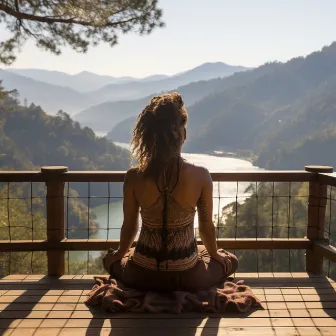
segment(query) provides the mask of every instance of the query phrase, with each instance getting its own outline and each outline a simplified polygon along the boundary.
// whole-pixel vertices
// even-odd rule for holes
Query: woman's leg
[[[203,245],[198,245],[198,251],[199,259],[197,264],[190,270],[186,271],[181,274],[181,284],[184,290],[193,291],[197,291],[209,288],[215,286],[219,286],[232,274],[237,270],[238,266],[238,260],[235,255],[232,254],[223,250],[218,251],[228,255],[227,261],[227,265],[226,270],[221,263],[211,257]]]
[[[134,252],[134,248],[131,248],[124,258],[119,261],[112,264],[109,272],[112,277],[122,282],[127,287],[146,291],[169,292],[179,289],[179,272],[163,272],[152,270],[147,269],[140,266],[134,263],[132,259]]]
[[[125,285],[129,287],[141,290],[147,290],[164,292],[177,290],[181,290],[195,292],[215,286],[220,286],[225,280],[225,279],[236,271],[238,267],[238,260],[235,255],[225,251],[225,253],[229,255],[227,268],[228,272],[224,269],[223,265],[216,260],[211,258],[205,247],[199,244],[198,249],[199,260],[193,268],[185,271],[167,272],[160,272],[146,269],[135,264],[132,259],[134,248],[130,249],[128,253],[121,260],[116,262],[111,265],[109,271],[110,275],[120,281]]]

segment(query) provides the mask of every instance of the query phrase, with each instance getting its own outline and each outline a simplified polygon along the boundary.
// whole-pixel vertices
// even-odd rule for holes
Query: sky
[[[155,30],[150,36],[140,36],[133,33],[120,37],[118,46],[112,48],[102,43],[85,54],[79,54],[65,47],[61,56],[56,56],[36,48],[33,42],[26,43],[12,67],[19,68],[36,68],[61,71],[74,74],[83,71],[120,77],[125,76],[142,77],[155,74],[172,74],[187,70],[206,62],[224,62],[228,64],[255,67],[270,61],[286,61],[294,57],[306,55],[332,43],[336,38],[336,0],[169,0],[159,0],[159,4],[163,11],[163,19],[167,27]],[[7,36],[4,28],[0,26],[0,36]]]

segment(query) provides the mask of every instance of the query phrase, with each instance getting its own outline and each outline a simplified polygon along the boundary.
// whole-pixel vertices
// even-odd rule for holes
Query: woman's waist
[[[139,266],[150,270],[161,271],[184,271],[192,269],[197,263],[198,259],[198,255],[197,250],[186,258],[169,259],[169,257],[165,260],[158,262],[156,258],[149,256],[144,255],[140,252],[135,250],[133,257],[133,262]]]
[[[184,218],[172,219],[168,219],[166,224],[168,229],[176,229],[189,227],[194,228],[194,217],[185,218],[184,216]],[[151,217],[141,216],[142,227],[145,227],[154,229],[158,229],[162,228],[163,224],[162,218],[155,218]]]

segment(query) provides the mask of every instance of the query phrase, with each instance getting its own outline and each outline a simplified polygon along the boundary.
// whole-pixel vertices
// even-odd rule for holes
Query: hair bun
[[[175,92],[174,92],[170,94],[172,95],[171,96],[174,103],[177,103],[179,108],[181,108],[184,104],[182,97],[179,93]]]

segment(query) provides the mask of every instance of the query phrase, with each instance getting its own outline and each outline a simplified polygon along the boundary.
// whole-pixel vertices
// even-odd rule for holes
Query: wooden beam
[[[64,202],[64,182],[59,179],[67,171],[67,167],[63,166],[50,166],[46,167],[42,167],[41,171],[43,175],[52,179],[46,183],[47,190],[46,197],[46,206],[47,228],[47,238],[49,243],[60,243],[64,238],[64,219],[65,215]],[[59,276],[63,275],[65,271],[65,252],[60,250],[47,249],[48,267],[48,275]]]
[[[308,182],[314,179],[314,174],[304,171],[264,171],[261,170],[257,171],[245,171],[211,172],[211,174],[213,181],[234,182],[291,182]]]
[[[0,171],[0,182],[46,182],[55,180],[65,182],[123,182],[126,171],[73,171],[65,172],[56,177],[51,174],[46,174],[36,171]],[[211,174],[213,181],[232,182],[284,182],[288,181],[299,182],[307,182],[317,178],[314,173],[302,171],[261,171],[243,171],[211,172]]]
[[[334,174],[318,174],[317,179],[317,181],[321,184],[323,184],[331,186],[336,186],[336,173],[332,173]]]
[[[46,251],[50,250],[59,251],[86,251],[90,250],[95,251],[106,251],[110,248],[118,248],[119,244],[119,240],[81,239],[65,239],[59,242],[51,242],[40,240],[30,241],[32,240],[18,241],[0,241],[0,252],[38,251]],[[226,249],[238,249],[243,250],[250,249],[254,250],[291,249],[311,249],[313,243],[308,239],[243,239],[218,239],[218,247]],[[198,244],[203,244],[199,239]]]
[[[308,215],[307,238],[313,241],[320,240],[324,240],[325,226],[325,219],[327,200],[327,185],[321,183],[317,181],[319,173],[329,173],[333,171],[333,168],[328,166],[308,166],[304,168],[309,172],[315,175],[315,180],[310,181],[309,186],[308,211]],[[308,250],[306,256],[306,268],[307,272],[312,273],[319,274],[323,274],[323,258],[317,254],[315,254],[312,250]]]
[[[310,181],[314,178],[314,174],[303,171],[231,171],[226,172],[211,172],[211,174],[213,181],[234,182],[254,182],[258,181],[263,182],[281,182],[285,181],[302,182],[306,182]],[[123,182],[124,178],[125,172],[97,171],[71,171],[63,175],[64,182],[85,182],[89,181],[94,182]]]
[[[45,182],[45,178],[41,172],[37,171],[1,171],[0,174],[0,182]]]
[[[316,241],[313,243],[312,252],[317,254],[321,257],[325,258],[333,262],[336,262],[336,247],[329,245],[328,245],[323,242],[320,242]]]
[[[50,243],[47,242],[49,241],[43,240],[11,240],[13,241],[5,240],[0,240],[0,252],[18,252],[43,251],[47,251]]]

